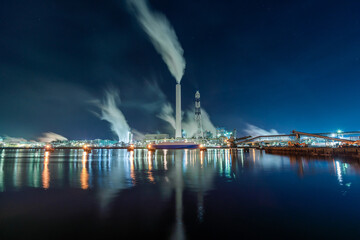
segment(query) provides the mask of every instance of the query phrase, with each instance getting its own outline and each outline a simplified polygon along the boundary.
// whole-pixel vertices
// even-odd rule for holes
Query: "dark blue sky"
[[[209,114],[215,126],[223,126],[230,129],[236,128],[240,131],[249,123],[267,129],[274,128],[280,132],[287,133],[294,129],[311,132],[323,132],[335,130],[359,130],[358,121],[360,114],[357,108],[360,71],[360,1],[305,1],[233,0],[226,1],[194,0],[150,0],[151,7],[165,14],[173,26],[183,48],[187,65],[182,83],[183,93],[183,108],[192,108],[195,90],[200,90],[203,106]],[[72,139],[95,138],[114,138],[107,122],[99,120],[92,112],[91,100],[102,98],[104,89],[110,86],[119,89],[122,101],[121,107],[131,127],[143,132],[169,131],[169,126],[156,117],[156,111],[143,111],[143,106],[157,98],[156,94],[148,92],[148,83],[156,82],[170,102],[174,104],[175,92],[175,80],[135,19],[128,11],[123,1],[109,1],[83,0],[71,1],[13,0],[0,2],[0,135],[30,138],[35,138],[43,132],[52,131]]]

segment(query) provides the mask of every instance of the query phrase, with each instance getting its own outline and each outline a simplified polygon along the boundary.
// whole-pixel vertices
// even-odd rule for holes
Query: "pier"
[[[332,156],[353,157],[360,158],[360,148],[358,147],[345,147],[341,148],[321,147],[264,147],[265,153],[288,154],[301,155],[322,156]]]

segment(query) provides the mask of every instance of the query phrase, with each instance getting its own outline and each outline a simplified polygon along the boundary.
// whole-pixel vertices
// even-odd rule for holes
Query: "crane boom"
[[[324,136],[316,134],[313,134],[302,132],[297,131],[293,130],[292,133],[298,135],[302,135],[325,139],[330,140],[342,142],[352,144],[356,143],[356,141],[345,139],[343,139],[331,137]]]

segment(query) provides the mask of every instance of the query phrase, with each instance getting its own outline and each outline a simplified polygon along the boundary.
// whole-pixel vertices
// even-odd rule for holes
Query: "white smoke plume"
[[[39,136],[38,141],[46,143],[48,143],[59,140],[61,141],[68,140],[68,139],[58,134],[51,132],[46,132],[41,135],[44,135],[40,137]]]
[[[182,127],[185,131],[187,135],[187,137],[192,138],[190,137],[196,136],[195,135],[197,131],[197,124],[195,120],[195,115],[194,111],[190,110],[187,110],[183,115],[182,123]],[[175,129],[175,120],[173,108],[172,108],[170,102],[169,104],[168,102],[163,105],[161,113],[157,116],[167,122]],[[202,108],[201,109],[202,123],[203,127],[203,131],[210,131],[214,136],[216,133],[216,129],[214,125],[213,125],[207,112]]]
[[[211,122],[209,114],[202,108],[201,109],[202,123],[204,132],[206,131],[210,131],[213,135],[214,137],[216,134],[216,129],[212,122]]]
[[[105,97],[102,102],[100,101],[95,101],[94,104],[101,110],[101,114],[94,113],[102,120],[108,121],[111,125],[111,129],[117,136],[119,141],[124,142],[129,142],[129,134],[130,128],[126,120],[124,115],[118,107],[118,104],[120,104],[120,100],[119,93],[115,90],[106,90],[105,93]]]
[[[262,129],[254,125],[250,124],[246,124],[246,126],[247,128],[243,131],[247,134],[254,137],[258,136],[273,135],[278,135],[280,134],[277,130],[273,129],[271,129],[268,131],[264,129]]]
[[[139,141],[144,139],[145,137],[145,135],[139,131],[135,129],[131,129],[132,134],[133,132],[134,140]]]
[[[179,84],[184,73],[185,65],[185,60],[183,56],[183,50],[179,42],[175,32],[171,25],[167,19],[163,14],[150,9],[148,4],[146,0],[128,0],[127,2],[142,28],[146,32],[150,39],[157,52],[161,55],[169,70]]]
[[[194,137],[197,131],[197,124],[195,120],[195,115],[194,111],[187,110],[185,114],[184,120],[182,122],[182,127],[185,131],[187,135],[187,137]],[[203,131],[210,131],[215,137],[216,132],[216,128],[215,127],[212,123],[208,114],[202,107],[201,109],[201,113],[202,121]]]
[[[17,138],[13,137],[5,136],[3,141],[7,143],[12,143],[16,144],[15,143],[27,142],[29,141],[23,138]]]
[[[175,121],[174,112],[172,107],[170,103],[168,102],[163,104],[161,111],[157,116],[158,117],[163,120],[167,122],[175,129]]]

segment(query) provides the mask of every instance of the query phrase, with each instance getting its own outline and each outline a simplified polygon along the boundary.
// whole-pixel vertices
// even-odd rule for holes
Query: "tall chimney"
[[[175,134],[175,138],[181,138],[182,136],[181,119],[181,85],[178,83],[176,86],[176,121],[175,125],[176,127]]]

